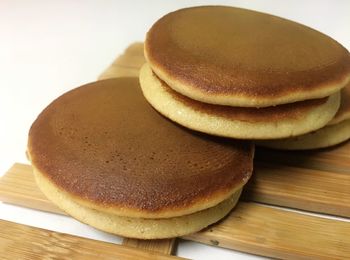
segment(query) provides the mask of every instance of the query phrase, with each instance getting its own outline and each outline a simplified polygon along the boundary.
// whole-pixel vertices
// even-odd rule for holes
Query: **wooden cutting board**
[[[239,204],[224,220],[202,231],[182,238],[212,245],[270,257],[285,258],[345,259],[350,257],[350,141],[342,145],[330,149],[302,152],[286,152],[263,149],[257,149],[254,175],[247,186]],[[64,214],[42,195],[36,186],[29,165],[15,164],[0,181],[0,200],[17,205],[56,213]],[[133,44],[101,75],[100,79],[123,76],[138,76],[140,66],[145,62],[142,43]],[[131,246],[151,250],[171,254],[176,247],[175,239],[148,241],[125,239],[124,246]],[[344,220],[338,219],[329,219],[308,214],[307,211],[342,216]],[[288,208],[303,210],[296,212],[288,210]],[[272,207],[267,204],[277,206]]]
[[[127,260],[142,259],[152,260],[157,259],[161,260],[182,259],[182,258],[126,246],[123,246],[110,243],[93,240],[46,230],[27,226],[6,221],[0,219],[0,245],[1,259],[6,259],[10,260],[19,259],[76,259],[87,260],[108,259],[112,260],[119,259]]]

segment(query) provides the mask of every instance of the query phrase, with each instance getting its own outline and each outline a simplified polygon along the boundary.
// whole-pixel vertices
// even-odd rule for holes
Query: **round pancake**
[[[145,56],[153,71],[172,88],[183,95],[202,102],[242,107],[265,107],[310,99],[315,99],[325,97],[339,91],[350,79],[350,56],[348,51],[333,39],[313,29],[285,19],[263,13],[237,8],[221,6],[202,6],[183,9],[167,14],[155,23],[148,32],[145,42]]]
[[[336,145],[341,143],[350,139],[350,119],[343,121],[336,124],[328,125],[316,131],[303,135],[285,139],[277,140],[262,141],[257,143],[262,146],[271,148],[287,150],[302,150],[323,148]]]
[[[54,184],[43,174],[34,168],[35,177],[38,185],[44,194],[63,210],[80,221],[90,225],[101,230],[122,236],[143,239],[155,239],[175,237],[196,232],[221,219],[236,205],[242,189],[240,189],[227,199],[215,206],[201,211],[179,217],[158,219],[149,219],[124,217],[109,213],[102,212],[85,206],[78,203],[66,192]]]
[[[214,206],[226,199],[243,186],[251,176],[254,147],[250,142],[211,137],[190,131],[167,120],[154,110],[143,97],[137,78],[117,78],[88,84],[68,92],[54,101],[41,113],[33,124],[29,132],[28,153],[33,166],[59,188],[66,191],[76,203],[107,213],[136,218],[164,218],[185,215]]]
[[[329,122],[334,116],[339,108],[340,98],[340,94],[338,93],[326,98],[311,100],[265,108],[246,108],[216,105],[200,102],[189,98],[180,94],[169,87],[154,74],[147,63],[141,68],[140,75],[140,82],[144,95],[154,108],[167,117],[176,122],[188,128],[215,135],[243,139],[269,139],[284,138],[303,134],[321,128]]]

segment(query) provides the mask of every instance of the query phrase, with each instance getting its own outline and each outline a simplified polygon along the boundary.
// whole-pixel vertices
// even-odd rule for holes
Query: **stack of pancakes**
[[[151,107],[143,97],[137,78],[120,78],[92,83],[73,90],[63,95],[50,104],[38,117],[30,129],[28,147],[28,152],[38,186],[48,198],[70,215],[83,222],[102,230],[123,236],[146,239],[175,237],[198,231],[224,217],[237,203],[242,188],[252,174],[254,146],[248,141],[230,140],[196,133],[179,126],[164,118]]]
[[[29,132],[28,153],[38,185],[47,197],[69,214],[81,221],[102,230],[128,237],[147,239],[175,237],[195,232],[223,218],[236,204],[242,189],[252,174],[254,148],[251,142],[243,139],[265,140],[263,144],[278,147],[297,149],[316,147],[314,142],[331,145],[349,138],[349,120],[350,116],[349,87],[343,90],[342,101],[340,92],[350,79],[350,57],[348,51],[331,38],[302,25],[270,15],[229,7],[195,7],[176,11],[165,16],[155,23],[148,33],[145,44],[145,55],[148,62],[141,68],[140,79],[124,78],[95,82],[70,91],[52,102],[36,119]],[[342,133],[325,141],[323,135]]]
[[[195,130],[215,135],[243,139],[267,140],[287,138],[303,135],[317,130],[328,124],[334,117],[340,107],[340,91],[350,79],[350,59],[349,52],[333,39],[312,29],[294,22],[270,15],[231,7],[211,6],[183,9],[169,14],[158,20],[148,32],[145,44],[145,56],[147,60],[140,73],[140,82],[144,95],[156,110],[177,123]]]

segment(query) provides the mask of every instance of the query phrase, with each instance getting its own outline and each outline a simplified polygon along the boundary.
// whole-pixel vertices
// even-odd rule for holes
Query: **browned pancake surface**
[[[294,22],[270,15],[238,8],[214,6],[182,9],[169,14],[157,21],[147,34],[145,49],[150,64],[163,72],[170,77],[206,95],[223,95],[252,98],[267,98],[272,99],[298,92],[307,94],[310,90],[326,88],[330,85],[341,81],[348,77],[350,72],[350,57],[348,51],[333,39],[321,33],[310,28]]]
[[[225,193],[246,182],[252,171],[253,148],[252,143],[218,138],[192,132],[172,123],[153,110],[143,97],[136,78],[121,78],[92,83],[73,90],[63,95],[50,104],[39,116],[30,128],[28,149],[33,165],[59,187],[79,198],[106,207],[122,207],[152,212],[189,207],[196,202],[209,199],[217,194]]]

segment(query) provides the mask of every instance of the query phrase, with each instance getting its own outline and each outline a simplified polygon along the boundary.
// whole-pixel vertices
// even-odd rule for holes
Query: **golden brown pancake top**
[[[307,112],[327,102],[328,97],[325,98],[309,100],[275,106],[259,108],[241,107],[237,107],[218,105],[210,104],[191,99],[185,96],[180,94],[172,89],[163,81],[158,78],[161,82],[162,86],[172,97],[172,98],[197,111],[203,113],[210,115],[224,117],[233,120],[237,120],[247,122],[256,123],[267,122],[265,123],[280,122],[284,120],[297,120],[303,118]]]
[[[252,171],[253,146],[250,142],[224,139],[201,134],[186,129],[167,120],[154,110],[143,97],[137,78],[121,78],[91,83],[66,93],[51,103],[38,117],[30,129],[28,149],[33,165],[59,187],[79,198],[107,207],[124,207],[144,211],[155,212],[164,210],[190,207],[193,203],[210,198],[216,194],[229,191],[247,181]]]
[[[220,6],[204,6],[184,9],[167,14],[155,23],[146,36],[145,53],[152,68],[156,68],[171,78],[200,92],[205,96],[227,95],[232,97],[263,98],[273,99],[282,96],[286,96],[298,92],[305,93],[305,98],[311,90],[326,88],[331,84],[346,80],[350,73],[350,56],[348,51],[336,41],[317,31],[297,23],[271,15],[237,8]],[[189,90],[179,91],[189,97],[194,93]]]

